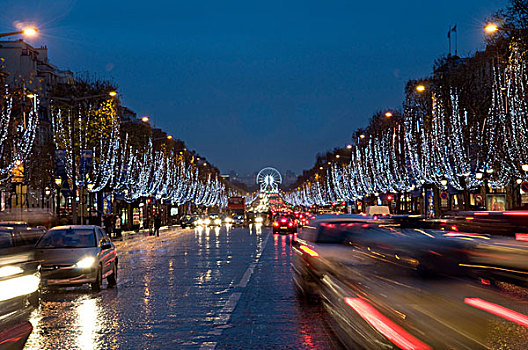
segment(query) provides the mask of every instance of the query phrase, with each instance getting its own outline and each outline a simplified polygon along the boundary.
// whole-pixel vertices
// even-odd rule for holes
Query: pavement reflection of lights
[[[77,308],[77,326],[81,331],[77,339],[77,344],[80,349],[92,349],[96,348],[96,339],[101,332],[100,327],[101,329],[100,321],[98,317],[100,313],[100,308],[97,304],[98,299],[97,298],[83,300]]]

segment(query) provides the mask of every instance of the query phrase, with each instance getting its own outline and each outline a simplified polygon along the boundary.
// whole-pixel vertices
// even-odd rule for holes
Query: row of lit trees
[[[429,186],[441,189],[451,188],[467,195],[468,191],[480,188],[485,182],[495,188],[505,187],[525,180],[528,167],[528,95],[526,89],[528,82],[525,41],[523,36],[506,34],[520,32],[511,29],[506,33],[502,32],[502,37],[491,40],[486,51],[469,58],[447,57],[436,62],[434,72],[430,78],[411,81],[407,84],[403,112],[390,111],[377,113],[371,120],[367,128],[354,132],[354,142],[343,149],[337,149],[318,158],[314,167],[304,173],[285,196],[290,203],[297,205],[327,205],[333,202],[359,199],[384,193],[402,193]],[[501,30],[496,26],[490,32]]]
[[[23,83],[20,87],[8,86],[2,81],[3,88],[0,101],[0,182],[8,192],[15,177],[21,177],[17,181],[29,185],[32,190],[49,194],[54,183],[63,189],[69,189],[74,197],[86,191],[92,193],[111,192],[128,202],[149,196],[176,205],[187,203],[206,206],[226,206],[229,184],[220,178],[218,170],[195,153],[187,150],[184,143],[158,130],[162,137],[156,137],[147,120],[123,119],[121,106],[114,86],[106,82],[78,79],[66,84],[59,84],[45,97],[24,89]],[[48,107],[45,111],[38,106],[44,98]],[[43,113],[49,114],[48,126],[45,120]],[[74,199],[72,205],[75,219],[76,208]]]
[[[64,150],[67,180],[71,188],[81,185],[87,188],[89,192],[112,191],[129,202],[146,197],[151,197],[175,204],[191,203],[208,206],[225,206],[227,201],[226,183],[221,180],[217,169],[203,162],[199,162],[200,157],[190,156],[186,148],[179,148],[183,143],[163,133],[164,137],[156,138],[146,120],[121,121],[119,99],[109,83],[76,81],[73,89],[71,85],[57,87],[51,99],[51,111],[54,140],[57,149]]]

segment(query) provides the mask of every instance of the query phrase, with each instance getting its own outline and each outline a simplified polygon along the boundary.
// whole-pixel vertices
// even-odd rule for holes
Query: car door
[[[100,259],[103,267],[103,277],[108,273],[108,274],[112,271],[113,265],[116,255],[115,250],[111,241],[111,240],[103,229],[99,228],[96,229],[101,237],[99,241],[99,247],[101,247]],[[106,244],[110,248],[103,249]]]

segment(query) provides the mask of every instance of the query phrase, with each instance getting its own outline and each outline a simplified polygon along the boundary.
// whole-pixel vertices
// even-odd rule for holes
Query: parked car
[[[36,246],[36,256],[41,262],[41,270],[43,285],[47,287],[56,286],[64,286],[90,284],[93,291],[99,291],[102,287],[102,282],[106,277],[109,287],[114,287],[117,283],[118,259],[115,247],[110,239],[102,228],[91,225],[76,225],[72,226],[61,226],[50,229],[39,241]]]

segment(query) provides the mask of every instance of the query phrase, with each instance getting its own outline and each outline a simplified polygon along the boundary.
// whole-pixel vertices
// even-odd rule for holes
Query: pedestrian
[[[121,220],[119,216],[117,216],[115,220],[115,229],[116,237],[120,237],[121,235]]]
[[[108,214],[104,216],[103,221],[106,233],[111,237],[112,235],[112,219],[111,215]]]
[[[161,217],[159,214],[155,216],[154,221],[154,231],[155,235],[159,237],[159,232],[161,225]]]

